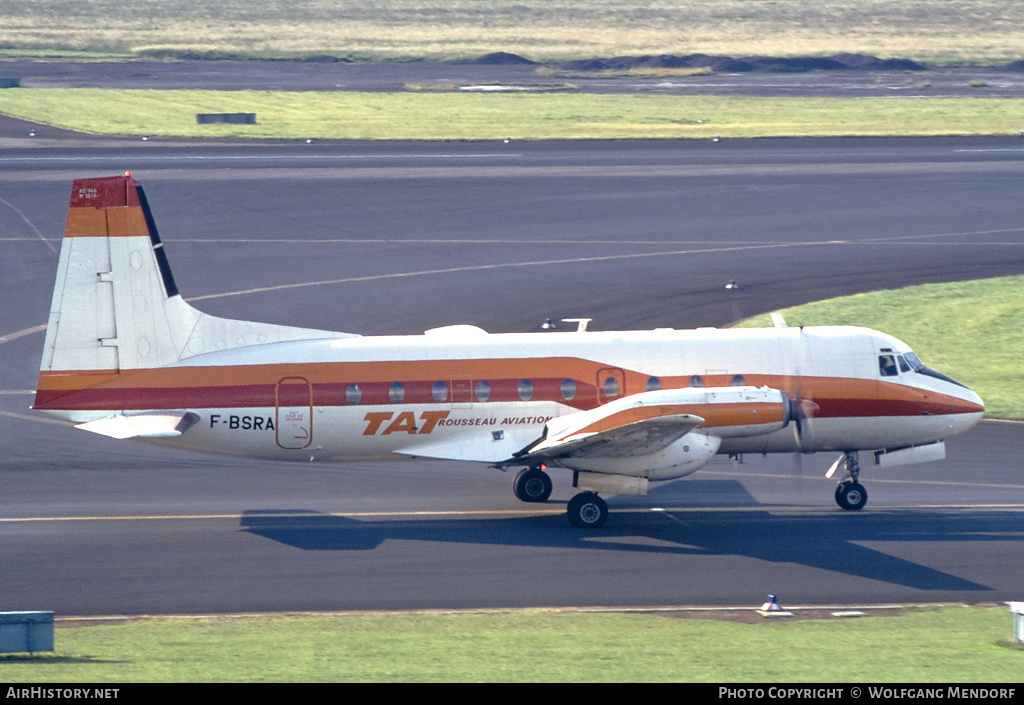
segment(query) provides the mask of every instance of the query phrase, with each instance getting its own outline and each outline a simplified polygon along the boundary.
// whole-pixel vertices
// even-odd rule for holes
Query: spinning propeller
[[[788,415],[793,427],[794,439],[794,470],[798,484],[802,484],[803,475],[802,454],[812,452],[813,444],[812,420],[819,407],[808,395],[813,393],[806,389],[802,372],[806,367],[808,348],[802,325],[799,330],[798,353],[793,361],[792,392],[787,391]],[[780,315],[772,314],[777,327],[788,327]]]
[[[793,426],[795,445],[798,453],[805,453],[812,444],[813,438],[811,426],[811,421],[820,408],[806,393],[802,371],[807,365],[808,346],[802,325],[798,332],[799,338],[797,357],[792,361],[793,373],[791,377],[793,386],[792,397],[787,390],[788,410],[788,420],[792,422]],[[774,312],[771,316],[776,328],[789,328],[781,314]]]

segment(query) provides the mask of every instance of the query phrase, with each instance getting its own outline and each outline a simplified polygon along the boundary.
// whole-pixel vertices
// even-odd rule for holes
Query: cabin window
[[[491,392],[491,386],[487,381],[479,380],[474,384],[474,393],[475,397],[478,402],[485,402],[489,399]]]
[[[652,376],[647,380],[646,387],[646,391],[659,391],[662,387],[660,379],[657,377]]]
[[[561,384],[560,387],[561,394],[564,400],[569,401],[573,399],[576,395],[577,390],[575,381],[571,379],[564,379]]]
[[[692,375],[689,381],[688,385],[689,387],[700,388],[704,386],[704,381],[700,375]]]
[[[898,376],[899,373],[894,355],[890,354],[879,355],[879,371],[881,376],[886,377]]]
[[[612,399],[617,397],[620,392],[620,388],[619,381],[614,377],[609,377],[605,379],[603,386],[603,394],[606,399]]]
[[[436,381],[432,387],[431,392],[433,400],[438,403],[442,403],[448,401],[448,387],[446,383],[442,381]]]
[[[388,392],[389,399],[392,403],[399,404],[403,402],[405,398],[405,390],[403,385],[399,382],[395,382],[390,385]]]
[[[348,404],[353,405],[357,405],[360,403],[362,394],[360,386],[354,383],[350,383],[346,388],[345,393],[345,397]]]
[[[733,376],[729,385],[737,387],[746,386],[746,382],[743,375],[738,374]]]
[[[522,379],[518,384],[517,390],[519,398],[523,401],[531,401],[534,392],[534,388],[532,382],[526,379]]]

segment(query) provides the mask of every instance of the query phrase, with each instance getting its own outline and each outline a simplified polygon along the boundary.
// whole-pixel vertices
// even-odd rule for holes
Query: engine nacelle
[[[694,431],[686,434],[658,452],[649,455],[613,458],[607,457],[568,457],[560,460],[558,464],[571,469],[599,473],[645,477],[652,481],[675,479],[691,474],[706,464],[716,453],[721,443],[721,438]]]

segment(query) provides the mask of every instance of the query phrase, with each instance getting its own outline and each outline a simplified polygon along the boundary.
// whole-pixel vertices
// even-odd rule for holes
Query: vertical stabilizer
[[[189,307],[167,306],[166,302],[178,293],[141,186],[130,175],[114,177],[75,180],[71,195],[48,326],[41,369],[45,371],[81,370],[114,371],[152,367],[176,361],[200,314]]]
[[[169,365],[203,353],[277,341],[343,337],[347,334],[220,318],[199,312],[184,301],[178,292],[147,201],[140,183],[129,175],[75,180],[73,184],[46,335],[35,408],[55,408],[56,400],[70,391],[104,384],[125,372]]]

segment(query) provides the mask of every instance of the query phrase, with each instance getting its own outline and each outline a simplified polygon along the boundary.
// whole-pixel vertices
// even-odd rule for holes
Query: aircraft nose
[[[974,391],[968,388],[963,396],[966,403],[975,407],[972,411],[979,413],[983,413],[985,408],[982,398]]]
[[[985,406],[983,401],[977,393],[968,388],[963,388],[958,395],[961,400],[961,404],[955,409],[953,416],[956,429],[956,433],[968,430],[980,422],[984,415]]]

